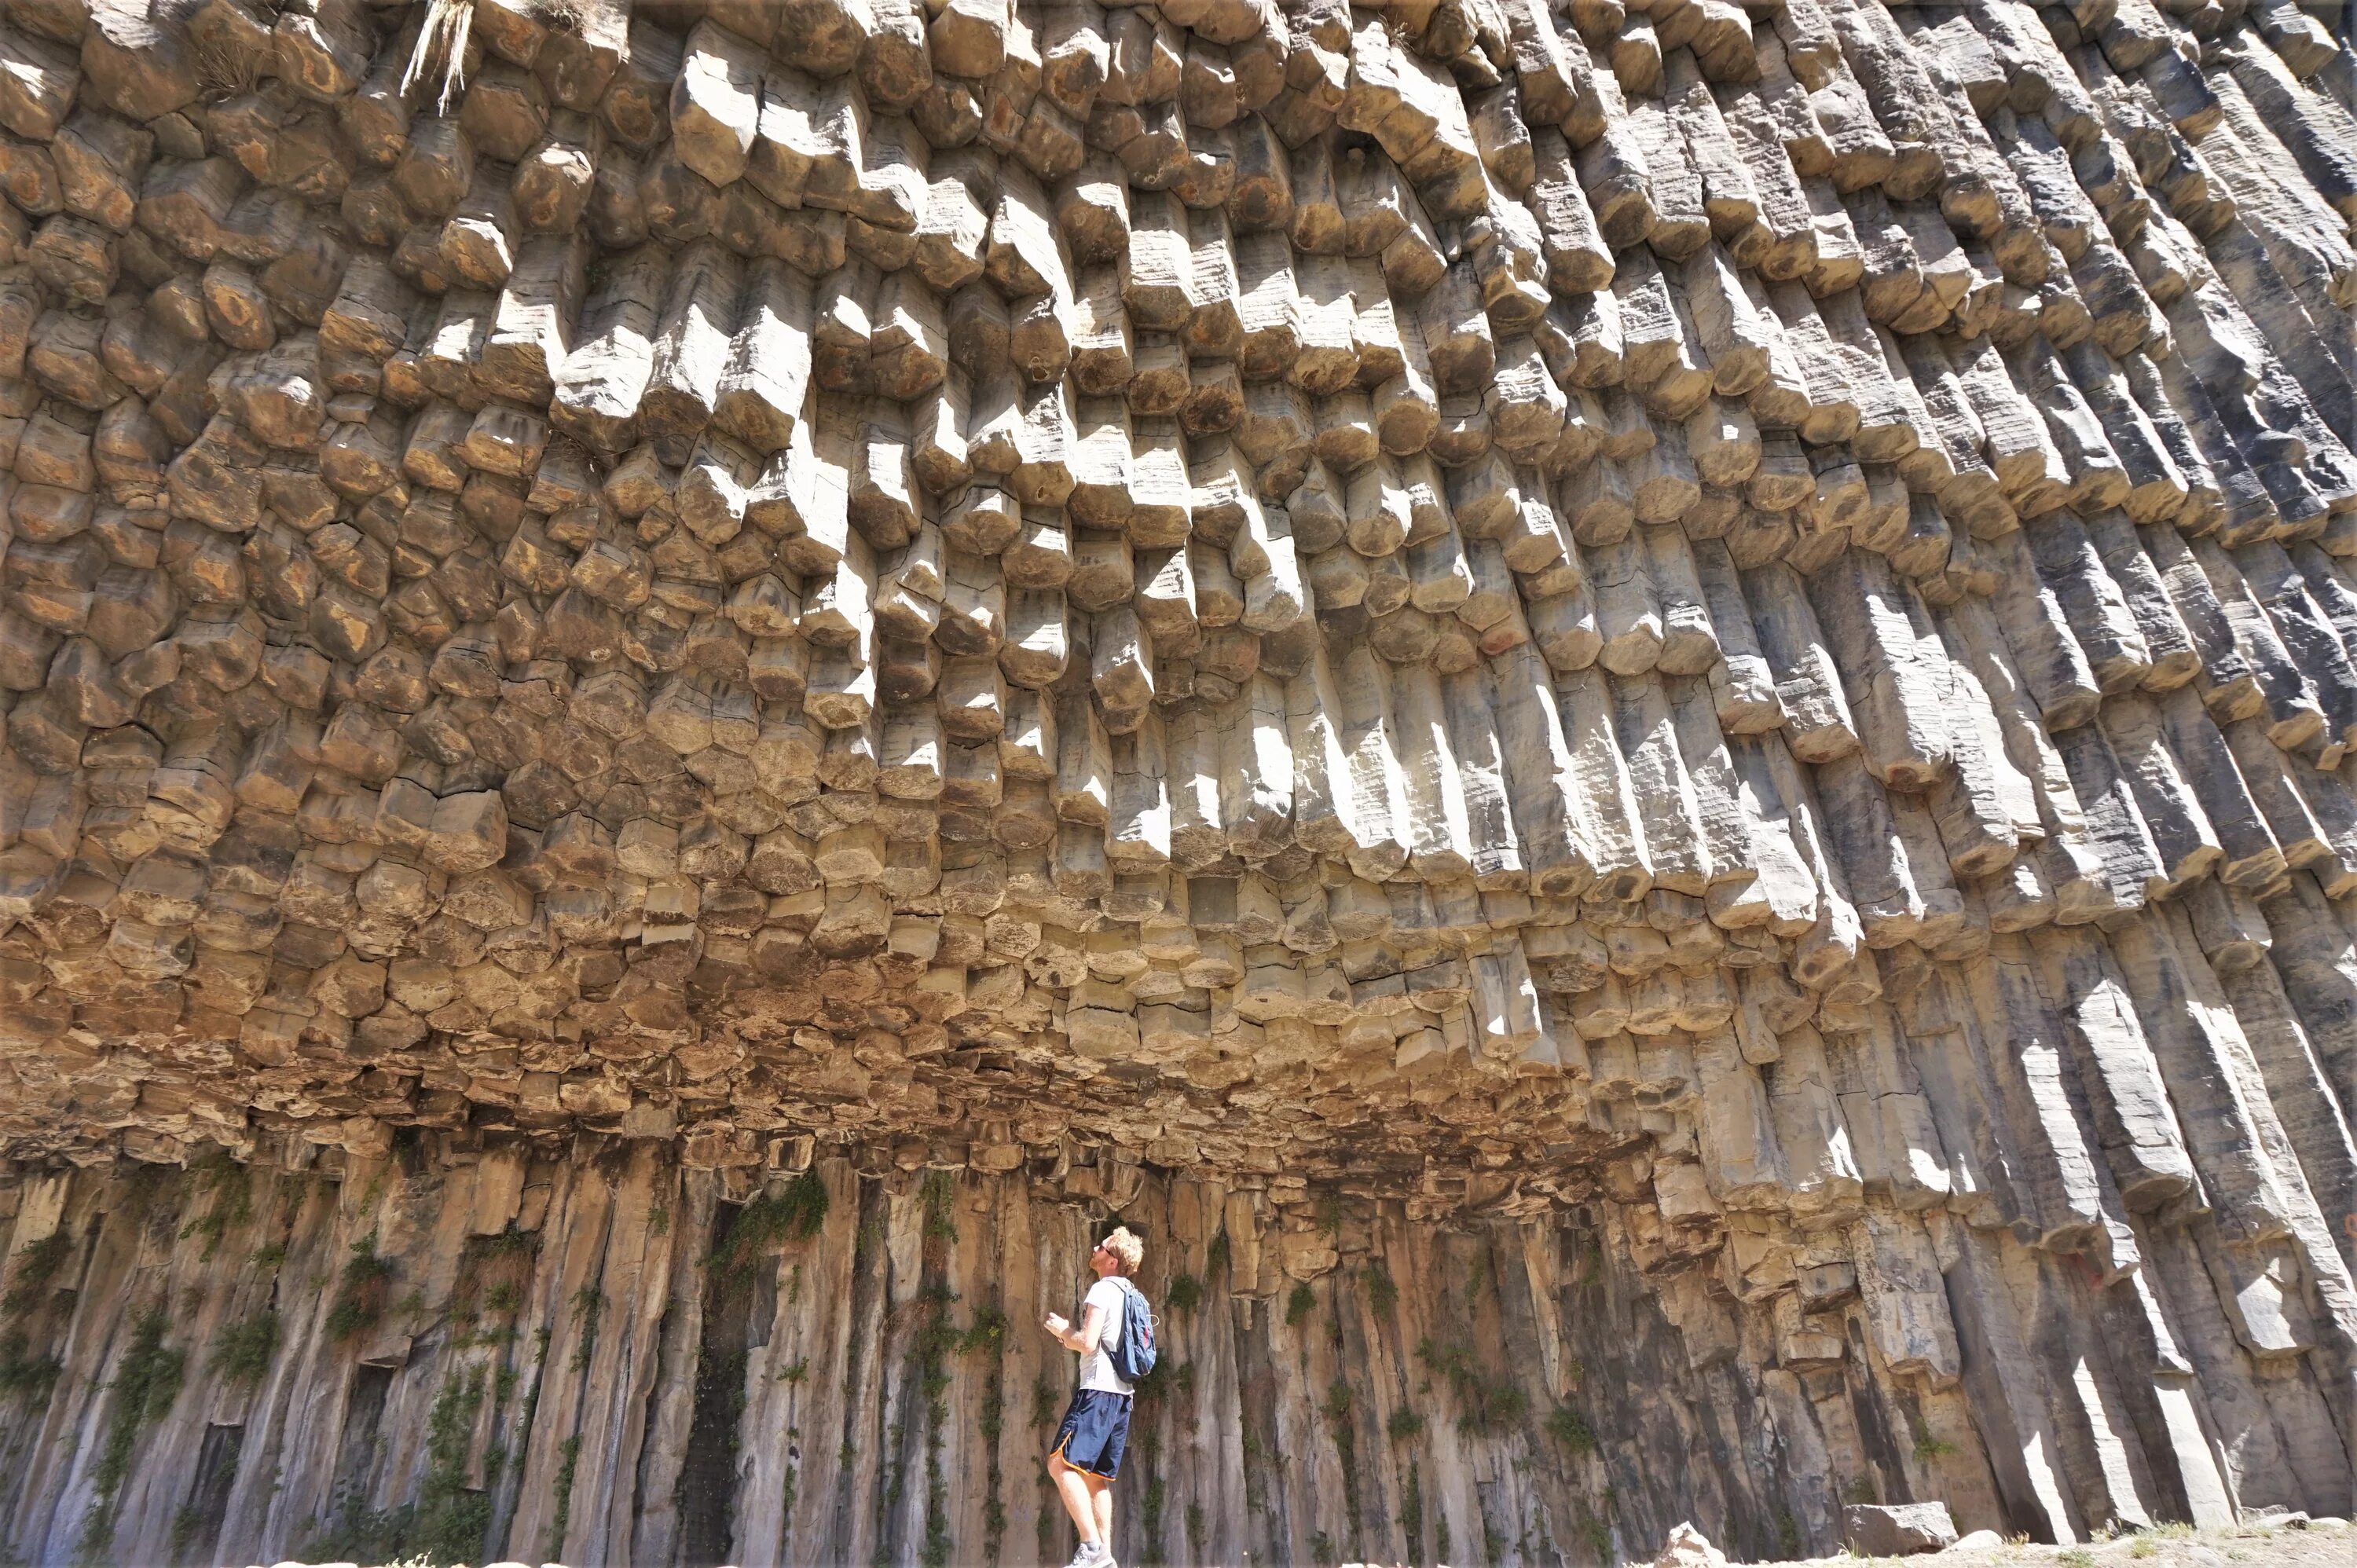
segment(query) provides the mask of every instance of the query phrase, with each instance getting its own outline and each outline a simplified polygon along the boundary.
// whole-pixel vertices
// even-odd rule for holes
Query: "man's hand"
[[[1050,1334],[1060,1341],[1069,1334],[1071,1327],[1070,1320],[1061,1315],[1050,1312],[1043,1321],[1043,1326]]]

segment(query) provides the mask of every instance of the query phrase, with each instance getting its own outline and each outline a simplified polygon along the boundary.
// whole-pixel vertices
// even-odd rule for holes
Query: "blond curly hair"
[[[1117,1228],[1103,1240],[1101,1246],[1113,1254],[1120,1266],[1120,1273],[1125,1277],[1134,1274],[1141,1262],[1144,1250],[1143,1239],[1125,1226]]]

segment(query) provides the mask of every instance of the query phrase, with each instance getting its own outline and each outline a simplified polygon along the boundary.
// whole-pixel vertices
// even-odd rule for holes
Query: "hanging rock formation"
[[[1831,1551],[1846,1503],[1945,1500],[1958,1523],[2050,1538],[2276,1506],[2348,1515],[2357,1434],[2357,54],[2323,0],[1412,0],[1356,11],[1335,0],[6,0],[0,16],[0,1551],[13,1561],[264,1562],[293,1553],[646,1563],[1031,1563],[1068,1547],[1035,1464],[1067,1369],[1030,1326],[1076,1283],[1094,1219],[1140,1223],[1171,1336],[1116,1541],[1125,1561],[1591,1563],[1650,1554],[1681,1520],[1747,1557]]]

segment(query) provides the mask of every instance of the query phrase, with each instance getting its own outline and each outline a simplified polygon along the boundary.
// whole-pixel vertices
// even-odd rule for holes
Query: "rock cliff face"
[[[1028,1562],[1066,1549],[1035,1464],[1067,1371],[1030,1326],[1071,1294],[1094,1219],[1140,1222],[1172,1337],[1121,1530],[1130,1561],[1591,1563],[1649,1551],[1682,1517],[1753,1556],[1830,1550],[1845,1500],[1944,1498],[1960,1522],[2050,1537],[2276,1505],[2348,1514],[2357,1430],[2357,117],[2345,16],[2293,0],[9,0],[0,13],[0,1552],[35,1563],[429,1552],[603,1563]]]

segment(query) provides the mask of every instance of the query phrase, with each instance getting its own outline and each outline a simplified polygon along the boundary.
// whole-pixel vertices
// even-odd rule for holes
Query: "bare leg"
[[[1073,1521],[1084,1544],[1103,1540],[1098,1527],[1098,1510],[1093,1504],[1088,1474],[1068,1464],[1060,1453],[1051,1453],[1048,1460],[1048,1470],[1060,1499]]]
[[[1089,1474],[1086,1478],[1092,1505],[1097,1537],[1110,1551],[1113,1512],[1112,1484],[1111,1479]]]

